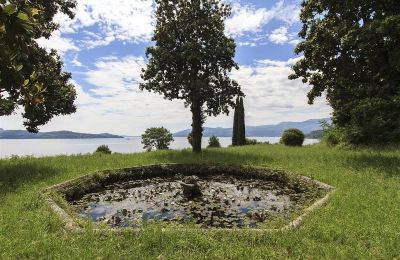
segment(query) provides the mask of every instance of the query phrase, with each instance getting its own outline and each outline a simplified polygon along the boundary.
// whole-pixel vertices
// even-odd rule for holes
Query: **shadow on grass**
[[[397,156],[393,156],[378,154],[363,154],[349,157],[346,162],[350,167],[358,171],[364,171],[370,169],[376,170],[384,174],[385,177],[400,177],[400,158]]]
[[[9,193],[15,191],[19,187],[25,184],[34,184],[44,180],[57,174],[56,170],[50,167],[41,165],[36,161],[14,161],[11,160],[7,161],[2,161],[0,164],[0,193]]]

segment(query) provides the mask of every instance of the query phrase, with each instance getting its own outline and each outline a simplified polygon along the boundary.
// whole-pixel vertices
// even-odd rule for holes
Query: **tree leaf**
[[[10,5],[6,5],[4,9],[4,12],[9,15],[11,15],[15,13],[16,13],[17,9],[17,6],[13,4],[8,4]]]
[[[27,21],[29,21],[30,20],[28,15],[27,14],[23,12],[19,12],[17,16],[20,20]]]
[[[19,65],[15,67],[16,72],[17,71],[21,71],[23,69],[23,65]]]

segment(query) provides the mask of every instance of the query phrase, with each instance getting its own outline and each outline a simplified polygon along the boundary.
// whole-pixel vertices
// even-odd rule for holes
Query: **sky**
[[[72,79],[78,95],[76,102],[77,110],[76,114],[57,117],[45,126],[40,127],[41,131],[67,130],[91,133],[110,133],[128,135],[140,135],[146,128],[164,126],[173,132],[189,128],[191,124],[191,114],[181,100],[170,101],[157,94],[139,90],[141,69],[146,65],[145,49],[150,45],[155,23],[155,3],[151,0],[78,0],[75,19],[71,20],[59,13],[55,19],[60,25],[60,29],[54,33],[50,39],[38,39],[39,44],[48,49],[57,49],[64,62],[65,70],[72,73]],[[297,35],[301,27],[299,19],[300,0],[224,0],[232,3],[232,15],[226,21],[225,33],[235,39],[237,46],[235,60],[239,65],[239,70],[232,71],[231,77],[237,80],[245,94],[246,124],[251,125],[275,124],[283,121],[302,121],[330,117],[331,109],[327,104],[325,98],[321,98],[312,106],[308,105],[306,95],[311,87],[298,80],[288,80],[288,76],[291,72],[291,67],[302,55],[294,55],[294,47],[300,40]],[[22,114],[18,111],[15,115],[0,118],[0,127],[6,129],[24,129]],[[233,113],[228,116],[208,117],[204,126],[211,127],[232,127]]]

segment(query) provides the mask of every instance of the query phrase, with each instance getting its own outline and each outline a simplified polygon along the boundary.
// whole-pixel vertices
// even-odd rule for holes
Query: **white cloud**
[[[299,43],[299,39],[296,37],[296,33],[291,33],[289,32],[287,27],[283,26],[272,31],[268,38],[270,41],[276,44],[285,44],[287,43],[295,45],[298,43]]]
[[[141,80],[140,76],[141,70],[145,65],[144,58],[140,57],[129,56],[122,59],[119,59],[115,57],[106,57],[98,60],[95,64],[95,68],[86,73],[86,81],[97,87],[91,90],[91,92],[99,96],[115,96],[129,92],[138,92],[138,84]]]
[[[61,24],[60,31],[63,33],[73,33],[85,28],[97,27],[98,34],[92,33],[87,34],[85,39],[81,40],[81,44],[89,48],[106,45],[116,40],[136,43],[149,41],[154,29],[154,4],[152,0],[78,0],[76,11],[76,16],[72,21],[63,15],[57,15],[57,21]]]
[[[83,132],[106,132],[130,135],[140,135],[147,127],[156,126],[164,126],[174,131],[189,128],[191,123],[191,117],[189,109],[185,108],[182,101],[170,101],[157,94],[139,91],[140,73],[141,69],[144,65],[143,57],[128,56],[122,59],[108,57],[98,60],[95,64],[95,68],[84,74],[86,80],[92,87],[87,86],[83,87],[76,83],[78,96],[77,103],[78,109],[77,114],[55,118],[46,126],[42,127],[42,131],[48,131],[64,129]],[[299,58],[284,61],[268,60],[261,60],[250,66],[243,66],[237,71],[232,72],[231,77],[237,80],[242,87],[245,94],[246,119],[247,125],[257,125],[275,123],[286,121],[300,121],[315,118],[324,118],[329,116],[331,110],[324,99],[320,99],[314,106],[308,105],[306,95],[310,87],[302,84],[301,80],[289,80],[288,76],[291,72],[290,66],[294,64]],[[211,126],[232,127],[232,116],[221,116],[214,118],[207,118],[206,125]],[[0,127],[8,129],[22,128],[22,121],[20,116],[3,117]]]
[[[71,65],[72,64],[77,67],[84,67],[84,65],[80,62],[78,58],[78,54],[75,54],[71,61]]]
[[[289,40],[288,33],[288,29],[285,27],[281,27],[272,31],[272,32],[269,37],[270,41],[271,41],[277,44],[281,44],[285,43]]]
[[[60,32],[56,30],[49,39],[41,38],[37,40],[38,44],[48,50],[53,49],[57,50],[60,55],[62,55],[68,51],[79,51],[79,49],[75,44],[72,39],[62,37]]]
[[[285,22],[287,25],[291,25],[295,23],[299,20],[299,14],[300,10],[298,5],[293,4],[288,4],[286,5],[284,1],[280,0],[270,9],[264,8],[257,8],[251,5],[243,5],[234,1],[232,5],[233,6],[232,15],[226,22],[226,32],[234,37],[239,37],[244,35],[247,33],[256,33],[261,31],[264,25],[265,25],[274,19]]]
[[[299,58],[284,61],[268,60],[260,60],[255,65],[249,66],[242,66],[239,70],[232,73],[232,78],[236,79],[242,87],[245,94],[247,124],[252,125],[256,125],[270,123],[275,123],[285,121],[298,121],[314,118],[319,118],[328,117],[331,111],[330,107],[328,106],[323,98],[317,101],[315,105],[311,106],[307,104],[307,93],[310,89],[309,85],[305,85],[299,80],[289,80],[288,77],[291,73],[291,67]]]

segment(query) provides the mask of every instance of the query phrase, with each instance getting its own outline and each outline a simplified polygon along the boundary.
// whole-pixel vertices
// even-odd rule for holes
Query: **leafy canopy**
[[[195,152],[201,150],[202,127],[204,120],[204,114],[215,116],[221,113],[229,114],[229,107],[234,107],[234,97],[243,95],[237,82],[229,78],[229,72],[238,66],[233,59],[236,46],[233,39],[226,36],[224,32],[224,20],[230,15],[231,9],[229,5],[224,4],[217,0],[174,0],[168,1],[156,0],[157,8],[156,16],[157,20],[155,32],[153,38],[155,45],[147,49],[146,54],[149,58],[149,62],[142,75],[145,82],[139,88],[161,94],[167,99],[184,99],[186,106],[190,106],[193,116],[193,148]]]
[[[47,52],[37,44],[35,40],[41,37],[49,37],[58,26],[53,20],[54,15],[60,11],[73,18],[72,10],[75,6],[75,1],[61,0],[50,1],[44,0],[29,1],[25,0],[0,0],[0,116],[11,115],[20,107],[24,108],[23,116],[26,120],[24,124],[30,132],[37,132],[39,126],[48,122],[55,116],[69,114],[75,112],[74,102],[76,95],[73,85],[69,82],[71,75],[62,71],[63,64],[55,51]]]
[[[221,146],[219,139],[219,138],[213,135],[209,137],[208,144],[208,148],[220,148]]]
[[[400,141],[400,15],[400,5],[398,0],[384,0],[380,1],[372,0],[356,1],[304,0],[302,4],[301,19],[303,26],[299,34],[304,40],[296,46],[296,53],[305,55],[293,68],[294,72],[290,79],[301,78],[304,83],[309,83],[312,87],[308,95],[310,105],[325,92],[329,102],[333,109],[333,122],[339,127],[344,128],[347,140],[352,143],[383,143],[393,141]]]
[[[151,128],[148,128],[142,136],[142,144],[144,145],[144,149],[151,151],[154,147],[158,150],[165,150],[169,149],[170,144],[173,140],[174,141],[172,133],[170,133],[170,131],[163,127],[155,127]]]
[[[288,146],[302,146],[305,139],[305,135],[304,134],[301,130],[294,128],[289,128],[291,129],[286,129],[282,135],[281,140],[280,138],[280,143],[285,145]]]

